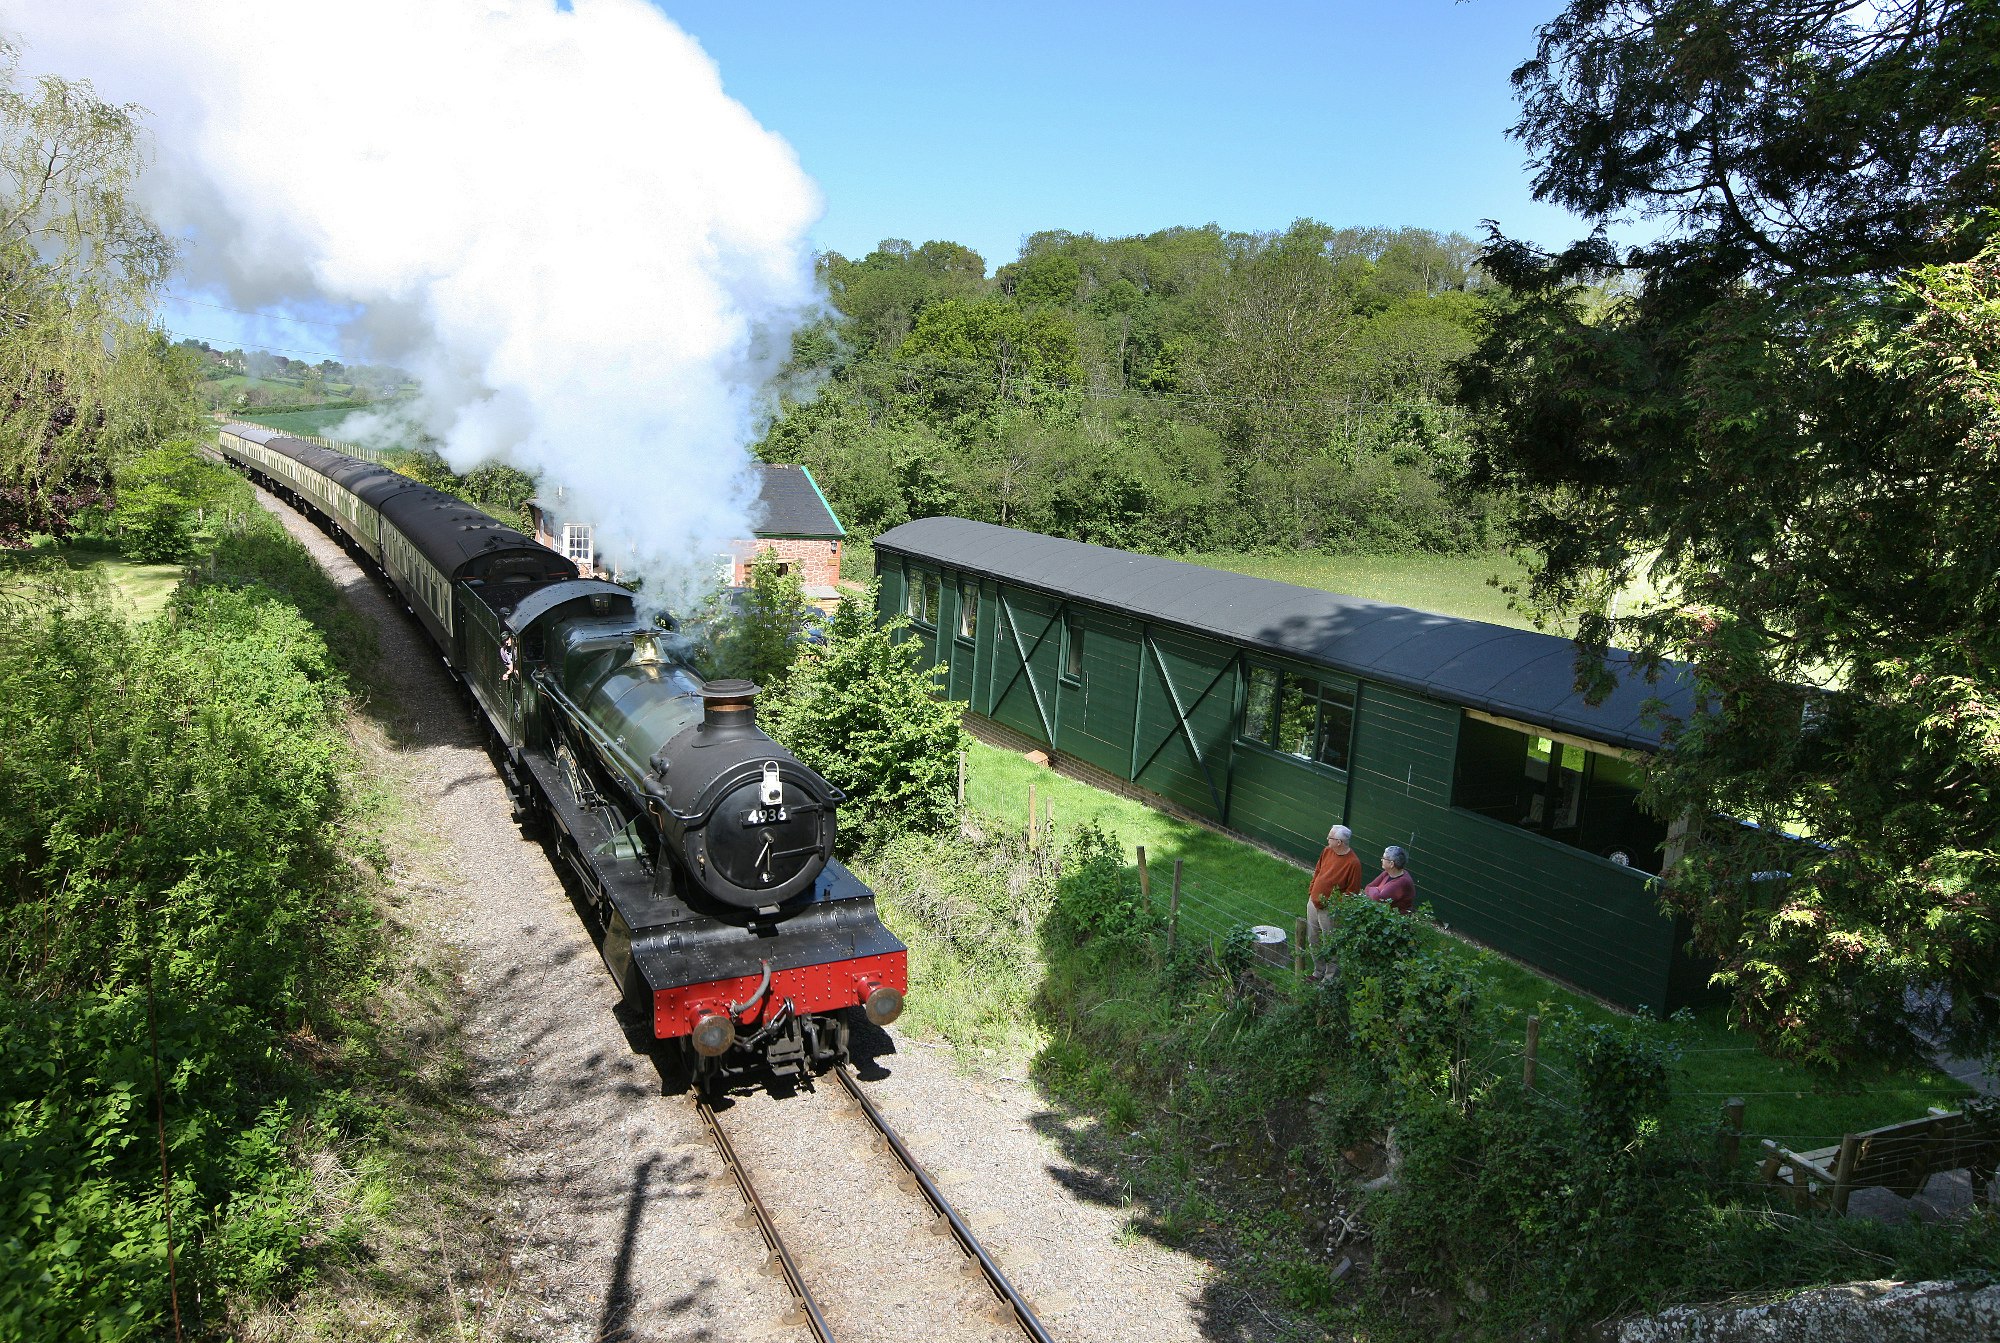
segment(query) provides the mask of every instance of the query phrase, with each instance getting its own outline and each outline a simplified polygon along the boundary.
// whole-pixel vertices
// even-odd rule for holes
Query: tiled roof
[[[754,519],[755,535],[764,538],[841,539],[846,533],[806,468],[800,465],[759,465],[759,496]]]

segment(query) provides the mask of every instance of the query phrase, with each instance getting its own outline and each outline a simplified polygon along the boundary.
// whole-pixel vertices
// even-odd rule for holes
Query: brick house
[[[718,577],[730,587],[746,583],[750,564],[762,553],[772,553],[782,572],[797,573],[808,599],[829,611],[838,599],[841,550],[845,532],[807,468],[802,466],[758,464],[758,524],[752,537],[731,543],[729,551],[715,555]],[[592,525],[560,516],[561,490],[552,508],[533,501],[529,505],[536,539],[574,561],[580,573],[616,577],[616,559],[598,555]]]

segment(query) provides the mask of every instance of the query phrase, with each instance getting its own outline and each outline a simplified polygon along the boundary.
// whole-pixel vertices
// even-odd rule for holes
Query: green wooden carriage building
[[[1661,912],[1656,885],[1670,830],[1639,807],[1640,755],[1660,745],[1649,700],[1681,717],[1693,691],[1678,669],[1652,684],[1614,653],[1615,691],[1593,706],[1574,691],[1574,646],[1564,639],[955,518],[927,518],[896,527],[875,541],[882,619],[906,613],[927,654],[944,667],[942,691],[977,715],[1050,749],[1068,765],[1171,804],[1307,862],[1319,854],[1329,824],[1350,825],[1366,863],[1388,842],[1407,847],[1422,898],[1455,930],[1613,1003],[1665,1013],[1700,998],[1707,970],[1689,950],[1686,926]]]

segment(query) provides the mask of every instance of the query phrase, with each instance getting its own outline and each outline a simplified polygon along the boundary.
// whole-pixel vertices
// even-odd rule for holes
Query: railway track
[[[877,1147],[891,1158],[898,1170],[897,1183],[906,1193],[918,1195],[928,1207],[932,1232],[955,1243],[962,1257],[958,1270],[962,1277],[981,1280],[990,1294],[978,1313],[987,1324],[1011,1329],[1031,1343],[1053,1343],[1035,1313],[845,1066],[831,1070],[857,1115],[864,1119]],[[758,1230],[767,1247],[767,1266],[785,1282],[792,1298],[792,1311],[785,1323],[809,1329],[818,1343],[835,1343],[836,1334],[780,1230],[777,1220],[713,1106],[697,1091],[694,1100],[704,1126],[744,1204],[744,1221]]]

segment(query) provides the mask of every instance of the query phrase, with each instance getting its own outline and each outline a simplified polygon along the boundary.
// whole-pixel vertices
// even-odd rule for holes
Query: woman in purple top
[[[1399,912],[1407,914],[1414,912],[1415,888],[1413,879],[1406,870],[1407,854],[1401,846],[1389,845],[1383,852],[1381,860],[1382,872],[1367,885],[1364,893],[1368,898],[1388,903]]]

